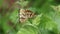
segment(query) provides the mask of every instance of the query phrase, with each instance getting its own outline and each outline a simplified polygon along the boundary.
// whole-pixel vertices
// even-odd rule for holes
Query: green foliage
[[[18,10],[16,6],[13,11],[7,11],[5,15],[4,10],[3,11],[0,15],[0,34],[8,34],[6,33],[11,34],[60,34],[60,11],[59,9],[58,11],[57,7],[55,11],[55,7],[53,7],[51,6],[56,6],[56,7],[59,6],[60,6],[59,4],[54,4],[55,1],[53,0],[24,0],[26,1],[22,0],[24,1],[19,0],[21,1],[17,3],[19,3],[19,6],[21,6],[20,9],[23,8],[28,9],[35,13],[36,15],[36,16],[32,18],[27,20],[26,22],[22,23],[19,22],[19,15],[20,17],[19,12],[19,7]],[[0,0],[1,4],[0,2],[0,7],[3,6],[1,5],[3,0]],[[28,5],[28,8],[24,7]],[[58,7],[58,8],[60,9],[60,8]],[[51,2],[52,2],[52,3],[51,4]],[[15,5],[14,4],[14,6],[15,6]],[[3,15],[3,13],[4,13],[4,14]]]
[[[21,29],[16,33],[19,34],[38,34],[38,29],[32,26],[28,25],[24,26],[23,28],[19,28]]]
[[[3,1],[4,0],[0,0],[0,7],[2,7]]]

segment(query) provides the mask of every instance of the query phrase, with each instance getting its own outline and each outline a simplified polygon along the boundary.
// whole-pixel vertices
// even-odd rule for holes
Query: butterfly
[[[20,21],[21,23],[26,21],[30,18],[34,17],[35,13],[34,14],[31,10],[25,9],[20,9]]]

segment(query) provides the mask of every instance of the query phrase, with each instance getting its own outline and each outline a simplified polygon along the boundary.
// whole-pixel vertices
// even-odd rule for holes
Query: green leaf
[[[33,19],[32,24],[35,25],[39,25],[41,17],[42,17],[42,14],[38,15],[34,18],[36,19]]]
[[[17,23],[19,21],[18,18],[19,20],[18,13],[18,9],[16,9],[11,13],[10,18],[10,19],[13,23]]]
[[[42,34],[58,34],[57,24],[52,20],[48,17],[47,16],[43,16],[41,22],[40,20],[41,23],[39,25],[39,30],[40,30]]]
[[[38,34],[38,31],[35,27],[27,25],[27,26],[22,27],[24,28],[20,28],[20,30],[16,33],[19,34]]]

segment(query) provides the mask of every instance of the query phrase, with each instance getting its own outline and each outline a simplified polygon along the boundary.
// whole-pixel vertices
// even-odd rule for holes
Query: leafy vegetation
[[[16,0],[18,1],[14,0],[8,0],[10,1],[6,0],[7,1],[3,0],[0,0],[0,34],[60,34],[60,0]],[[21,9],[23,8],[24,9],[31,10],[34,14],[35,12],[35,16],[33,18],[29,18],[29,19],[25,21],[27,22],[21,23],[19,19],[20,19],[20,14],[19,16],[20,10]]]

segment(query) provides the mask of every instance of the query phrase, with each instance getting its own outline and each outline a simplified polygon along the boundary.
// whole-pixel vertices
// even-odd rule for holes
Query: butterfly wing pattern
[[[26,9],[20,9],[20,22],[24,22],[28,19],[33,17],[34,15],[35,14],[31,11]]]

